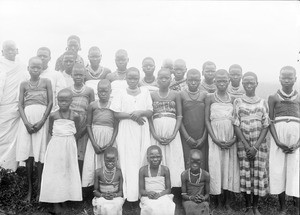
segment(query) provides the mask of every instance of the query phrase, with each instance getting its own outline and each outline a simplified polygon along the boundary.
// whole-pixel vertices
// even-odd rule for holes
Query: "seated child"
[[[118,152],[116,148],[112,147],[108,147],[104,153],[104,161],[105,165],[99,169],[95,170],[94,189],[94,197],[92,201],[93,209],[95,215],[122,215],[122,207],[124,202],[123,195],[123,180],[122,173],[120,169],[116,167],[117,160],[118,156]]]
[[[174,195],[171,194],[171,188],[170,173],[168,167],[160,165],[162,158],[162,152],[159,146],[153,145],[147,149],[147,158],[149,165],[144,166],[140,168],[139,173],[139,183],[140,195],[142,196],[140,200],[141,215],[157,215],[161,214],[166,215],[173,215],[175,212],[175,204],[172,200]]]
[[[184,171],[181,175],[182,187],[181,186],[182,191],[183,205],[186,215],[209,215],[209,202],[208,204],[209,198],[210,188],[209,183],[210,185],[210,177],[209,173],[202,169],[201,168],[202,152],[196,149],[192,149],[190,152],[190,168]]]
[[[104,158],[103,153],[105,149],[114,144],[118,129],[118,125],[117,120],[115,120],[113,111],[109,109],[110,104],[111,102],[109,101],[111,90],[111,84],[107,79],[99,80],[98,87],[98,95],[99,99],[91,103],[88,108],[87,113],[87,130],[89,138],[86,149],[84,158],[82,181],[82,187],[86,187],[94,184],[94,174],[95,170],[99,168],[104,166]]]
[[[169,87],[171,89],[177,91],[181,91],[187,88],[187,85],[186,80],[184,77],[187,70],[185,61],[181,59],[178,59],[174,61],[174,78],[171,83]]]
[[[54,213],[58,214],[63,212],[61,203],[68,201],[82,201],[82,195],[81,184],[79,170],[77,159],[77,151],[75,135],[79,127],[80,117],[69,108],[72,101],[72,91],[68,89],[63,89],[58,94],[58,100],[59,110],[51,113],[49,119],[49,133],[53,136],[48,144],[45,156],[45,163],[42,177],[40,198],[39,201],[42,202],[54,203]]]

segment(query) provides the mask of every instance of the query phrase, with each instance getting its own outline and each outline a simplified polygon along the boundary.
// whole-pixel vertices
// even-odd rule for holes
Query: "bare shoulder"
[[[161,165],[161,173],[164,174],[165,174],[170,172],[168,167],[163,165]]]
[[[206,171],[202,169],[202,174],[205,180],[207,181],[208,180],[209,182],[210,178],[210,174]]]
[[[188,170],[186,170],[181,173],[181,178],[188,178]]]
[[[148,167],[146,164],[146,166],[142,166],[139,170],[139,174],[144,175],[148,174],[147,173]]]

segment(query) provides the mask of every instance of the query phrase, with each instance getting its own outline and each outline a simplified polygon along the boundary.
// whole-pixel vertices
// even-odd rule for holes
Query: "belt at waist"
[[[175,118],[176,120],[176,115],[172,113],[156,113],[153,115],[153,119],[164,117],[168,117]]]
[[[300,119],[294,118],[280,118],[278,119],[272,120],[271,122],[275,123],[273,124],[280,122],[287,122],[285,123],[294,122],[300,123]]]

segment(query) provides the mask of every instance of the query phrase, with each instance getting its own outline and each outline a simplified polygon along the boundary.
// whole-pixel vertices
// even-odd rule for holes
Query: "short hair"
[[[228,71],[230,72],[231,69],[236,68],[241,70],[242,72],[242,67],[241,66],[237,64],[234,64],[230,66]]]
[[[149,155],[151,151],[151,150],[156,149],[158,150],[161,155],[162,155],[162,151],[160,147],[156,145],[152,145],[148,147],[147,151],[147,155]]]
[[[122,49],[119,49],[115,54],[115,58],[118,56],[122,55],[126,57],[127,58],[128,58],[128,54],[126,50]]]
[[[76,35],[72,35],[68,37],[67,42],[67,43],[71,40],[76,40],[78,43],[80,47],[80,38]]]
[[[190,158],[194,153],[198,153],[202,159],[203,155],[202,151],[201,151],[197,149],[191,149],[189,155]]]
[[[182,59],[176,59],[173,64],[174,67],[176,64],[183,65],[186,69],[186,62]]]
[[[171,73],[169,69],[165,68],[162,68],[158,71],[157,76],[158,76],[163,72],[168,72],[171,77]]]
[[[41,61],[42,64],[42,62],[41,58],[40,58],[36,56],[32,57],[31,57],[28,62],[28,64],[30,64],[32,60],[37,60]]]
[[[193,69],[189,69],[187,72],[187,76],[190,74],[197,74],[198,76],[198,73],[201,77],[201,74],[199,70],[192,68]]]
[[[83,64],[75,62],[74,67],[73,65],[72,71],[76,69],[84,70],[85,72],[85,68]]]
[[[92,51],[97,51],[101,54],[99,55],[102,55],[101,52],[100,48],[96,46],[92,46],[89,50],[88,53],[90,53]]]
[[[282,67],[280,71],[280,76],[283,70],[289,70],[293,71],[294,75],[296,75],[296,69],[294,67],[290,66],[286,66]]]
[[[164,60],[163,60],[162,64],[162,68],[164,68],[168,66],[172,65],[173,68],[173,61],[170,59],[166,59]]]
[[[4,48],[11,46],[9,47],[14,46],[12,47],[17,48],[16,43],[14,41],[10,40],[5,40],[7,41],[4,41],[2,45],[2,49],[6,49]]]
[[[229,77],[229,73],[224,69],[220,69],[216,71],[215,76],[220,75],[227,75],[225,76]]]
[[[204,70],[206,66],[211,65],[215,66],[216,68],[216,64],[211,61],[207,61],[203,64],[202,69],[203,70]]]
[[[98,89],[100,85],[108,85],[110,89],[111,87],[111,82],[107,79],[102,79],[98,82],[97,86],[97,90]]]
[[[56,97],[58,97],[62,94],[64,93],[69,94],[69,95],[72,99],[73,95],[73,94],[71,90],[72,89],[66,88],[63,89],[58,92],[58,96]]]
[[[37,52],[41,50],[46,51],[48,51],[49,55],[50,56],[51,56],[51,52],[49,48],[47,47],[40,47],[37,51]]]
[[[74,60],[76,60],[77,55],[74,51],[70,50],[69,50],[65,52],[64,51],[63,58],[67,55],[71,55],[74,56]]]
[[[155,64],[155,62],[153,58],[151,57],[145,57],[142,62],[143,63],[145,62],[143,61],[150,60]]]
[[[105,149],[104,153],[104,157],[105,157],[109,154],[114,154],[118,159],[118,152],[116,148],[112,146],[110,146],[106,149]]]
[[[140,75],[140,71],[135,67],[131,67],[127,69],[126,71],[126,75],[130,72],[134,72],[132,71],[137,72],[138,72],[139,76]]]
[[[242,79],[244,79],[246,77],[251,76],[255,78],[257,82],[258,80],[257,75],[253,72],[247,72],[243,75]]]

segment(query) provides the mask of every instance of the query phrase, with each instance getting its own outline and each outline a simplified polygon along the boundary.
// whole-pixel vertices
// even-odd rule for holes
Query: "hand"
[[[135,119],[140,118],[142,117],[141,111],[135,111],[130,114],[132,118],[137,118]]]
[[[283,153],[285,151],[290,151],[290,147],[289,147],[286,145],[280,142],[276,144],[278,145],[277,146],[282,149]]]
[[[213,139],[211,140],[221,148],[223,147],[223,143],[222,142],[225,142],[223,141],[221,142],[220,140],[216,139]]]
[[[161,196],[160,193],[155,193],[155,196],[154,194],[153,199],[157,199]]]
[[[109,147],[113,145],[114,144],[110,142],[102,147],[100,147],[101,151],[103,152],[104,151]]]
[[[108,192],[103,194],[105,195],[103,197],[108,200],[112,200],[114,197],[114,193]]]
[[[245,153],[247,153],[247,157],[250,159],[254,159],[256,155],[257,151],[257,150],[253,148],[255,147],[250,147],[250,149]]]
[[[40,120],[40,121],[36,123],[33,125],[34,131],[34,133],[38,132],[42,127],[44,125],[45,121],[44,120]]]
[[[153,191],[149,191],[148,193],[147,191],[147,197],[150,199],[154,199],[154,197],[156,194],[157,193]]]
[[[95,153],[98,154],[102,153],[103,151],[100,146],[95,143],[94,142],[93,146]]]
[[[202,138],[199,139],[195,141],[197,141],[196,147],[195,145],[195,148],[200,148],[198,147],[202,148],[202,144],[204,143],[204,139]]]
[[[165,138],[165,143],[168,144],[174,140],[176,136],[172,135],[170,136]]]
[[[26,123],[25,126],[26,128],[28,133],[30,134],[34,133],[34,128],[32,124],[28,123]]]
[[[194,139],[191,137],[189,137],[185,140],[189,140],[187,142],[192,149],[195,149],[197,146],[198,142]]]
[[[197,203],[200,203],[204,201],[203,199],[205,198],[201,195],[197,194],[195,197],[194,201]]]

